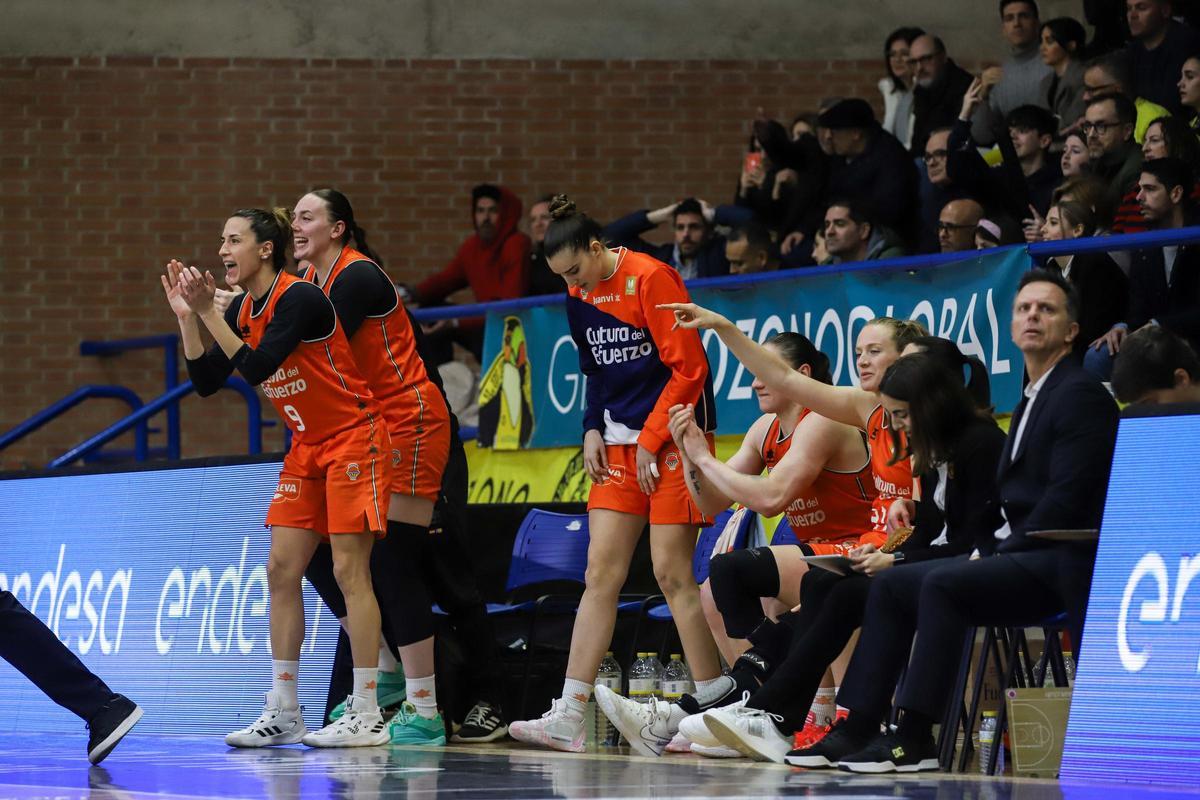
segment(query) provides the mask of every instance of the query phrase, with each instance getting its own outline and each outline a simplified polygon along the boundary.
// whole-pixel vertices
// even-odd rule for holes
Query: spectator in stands
[[[817,120],[818,114],[813,112],[802,112],[793,119],[789,130],[792,141],[798,140],[803,135],[810,135],[815,137],[817,134]]]
[[[972,76],[948,57],[942,39],[926,33],[914,39],[910,47],[910,62],[912,69],[912,78],[915,84],[913,104],[914,116],[910,150],[913,155],[920,156],[925,152],[926,141],[933,130],[951,125],[959,112],[963,96],[972,81]]]
[[[744,167],[736,204],[749,210],[781,240],[796,231],[808,238],[820,226],[827,181],[829,164],[815,136],[805,135],[791,141],[785,128],[780,123],[766,119],[756,119],[753,124],[752,144],[761,152],[761,166],[755,175]],[[748,153],[747,162],[755,161]]]
[[[1042,24],[1040,50],[1042,61],[1051,69],[1051,73],[1045,76],[1039,89],[1039,105],[1050,109],[1058,121],[1058,130],[1064,130],[1074,125],[1084,112],[1083,81],[1085,68],[1083,58],[1086,36],[1083,26],[1075,19],[1068,17],[1059,17]]]
[[[1008,116],[1008,132],[1023,175],[1029,202],[1040,214],[1048,210],[1052,193],[1061,182],[1063,176],[1059,162],[1051,156],[1049,151],[1057,126],[1056,118],[1044,108],[1032,105],[1015,108]]]
[[[1042,86],[1043,80],[1054,74],[1054,70],[1042,61],[1039,52],[1041,26],[1037,4],[1032,0],[1001,0],[999,4],[1002,32],[1011,52],[1011,57],[1000,66],[984,70],[982,78],[986,103],[980,106],[973,119],[972,133],[976,141],[985,146],[994,145],[1006,132],[1007,115],[1018,106],[1045,104],[1046,100]]]
[[[1046,265],[1046,269],[1059,271],[1071,284],[1079,295],[1080,304],[1079,319],[1080,332],[1074,341],[1073,354],[1081,363],[1088,344],[1104,334],[1125,316],[1128,296],[1128,278],[1107,252],[1092,252],[1049,258]],[[1046,241],[1072,240],[1091,236],[1095,229],[1096,215],[1091,209],[1080,203],[1069,201],[1061,201],[1049,209],[1043,227],[1042,238]]]
[[[1185,60],[1177,87],[1184,117],[1193,129],[1197,128],[1200,123],[1200,83],[1200,55],[1194,55]]]
[[[1183,336],[1195,347],[1200,345],[1200,254],[1194,246],[1184,245],[1147,248],[1133,252],[1129,276],[1129,309],[1124,321],[1116,324],[1104,335],[1091,342],[1084,363],[1088,370],[1106,380],[1111,373],[1112,362],[1128,333],[1149,325],[1157,325]],[[1148,226],[1155,230],[1178,229],[1190,223],[1192,218],[1190,193],[1195,180],[1190,167],[1179,159],[1165,158],[1146,162],[1140,175],[1137,198]]]
[[[975,247],[975,232],[984,214],[984,208],[976,201],[969,198],[960,198],[949,202],[942,210],[937,224],[940,250],[944,253],[969,251]]]
[[[1182,111],[1177,82],[1185,61],[1200,48],[1200,34],[1172,18],[1173,0],[1127,0],[1127,18],[1132,39],[1127,46],[1132,76],[1132,91],[1134,95],[1145,98],[1172,111]]]
[[[874,225],[859,203],[847,199],[834,199],[826,212],[824,223],[826,247],[829,257],[823,264],[855,263],[897,257],[905,255],[904,248],[896,235],[885,229]]]
[[[1144,161],[1168,157],[1177,158],[1188,164],[1196,175],[1200,175],[1200,140],[1193,129],[1179,116],[1161,117],[1150,124],[1147,130],[1142,150]]]
[[[1015,220],[1007,215],[994,214],[979,221],[975,233],[975,249],[982,250],[1019,243],[1024,240],[1021,229]]]
[[[1168,109],[1134,93],[1132,76],[1127,55],[1123,52],[1115,52],[1099,56],[1089,61],[1085,67],[1083,97],[1086,104],[1097,96],[1114,93],[1121,94],[1133,99],[1135,114],[1134,138],[1139,145],[1143,140],[1146,129],[1153,120],[1169,114]]]
[[[1113,93],[1095,96],[1089,102],[1080,131],[1086,136],[1089,152],[1091,171],[1108,183],[1110,201],[1117,210],[1112,220],[1100,219],[1099,224],[1122,232],[1139,226],[1140,221],[1132,205],[1130,192],[1134,190],[1143,159],[1141,151],[1133,137],[1136,112],[1134,105],[1125,95]]]
[[[522,209],[522,202],[505,187],[489,184],[479,184],[472,189],[472,220],[475,232],[463,242],[451,262],[439,272],[425,279],[412,290],[412,297],[422,306],[440,304],[452,293],[469,285],[477,303],[522,297],[527,289],[531,245],[529,237],[518,230]],[[441,364],[452,359],[451,342],[457,342],[481,360],[483,339],[483,318],[443,320],[426,328],[430,349]]]
[[[1086,137],[1076,131],[1067,135],[1064,141],[1060,165],[1061,171],[1064,178],[1073,178],[1083,173],[1088,167],[1090,160],[1090,156],[1087,146]]]
[[[975,164],[968,162],[965,166],[956,162],[976,159],[978,154],[972,153],[962,156],[949,150],[950,128],[941,128],[930,132],[923,156],[927,180],[921,184],[920,205],[920,229],[917,251],[923,253],[937,252],[939,248],[937,219],[942,209],[950,200],[970,195],[970,190],[951,178],[950,159],[954,157],[957,168],[955,177],[962,176],[970,177],[978,174],[980,168]]]
[[[884,57],[886,76],[879,81],[878,87],[883,98],[885,109],[883,129],[894,135],[907,149],[911,146],[913,130],[913,89],[911,81],[913,69],[909,62],[911,43],[925,32],[916,27],[902,27],[893,31],[885,40]]]
[[[910,234],[916,229],[916,202],[917,173],[911,158],[895,137],[881,129],[870,106],[864,99],[852,98],[840,102],[823,112],[819,118],[819,126],[830,131],[833,150],[830,166],[829,192],[831,196],[843,197],[860,202],[878,224],[898,232]]]
[[[1160,327],[1151,326],[1131,334],[1125,341],[1113,367],[1112,387],[1118,400],[1124,403],[1149,404],[1200,403],[1200,359],[1193,348],[1182,338]]]
[[[1030,381],[1013,415],[1009,437],[1000,458],[997,489],[1006,522],[995,532],[996,553],[985,557],[903,565],[874,576],[862,624],[862,634],[837,699],[850,715],[812,748],[795,755],[809,766],[838,763],[841,769],[858,772],[911,771],[938,769],[938,751],[931,732],[951,696],[967,634],[977,625],[1022,625],[1066,611],[1072,640],[1079,648],[1096,549],[1094,545],[1036,541],[1027,534],[1048,529],[1094,529],[1099,527],[1118,422],[1118,408],[1101,384],[1068,359],[1077,330],[1077,299],[1071,286],[1058,275],[1037,269],[1023,276],[1014,304],[1011,331]],[[898,729],[880,735],[880,728],[893,702],[903,712]],[[904,679],[897,689],[900,673],[911,662]]]
[[[1084,21],[1094,27],[1093,39],[1086,50],[1090,53],[1104,53],[1123,48],[1130,38],[1126,13],[1126,0],[1083,0]]]
[[[1089,173],[1084,173],[1078,176],[1066,179],[1056,190],[1052,198],[1052,205],[1062,202],[1076,202],[1093,211],[1096,222],[1096,228],[1087,234],[1090,236],[1102,235],[1108,231],[1103,222],[1111,218],[1111,208],[1108,204],[1108,195],[1107,186],[1101,178]]]
[[[732,226],[748,221],[753,215],[750,210],[725,204],[714,208],[694,198],[686,199],[652,211],[640,210],[608,224],[604,229],[605,237],[615,246],[624,246],[636,251],[645,253],[674,267],[684,279],[729,274],[729,265],[725,258],[725,239],[714,232],[714,224]],[[670,220],[674,235],[672,244],[655,245],[640,238],[642,234]]]
[[[533,296],[563,293],[564,284],[561,278],[550,269],[544,255],[544,237],[550,221],[549,205],[554,195],[542,195],[531,205],[529,213],[529,234],[531,243],[528,296]]]
[[[747,274],[777,270],[779,265],[769,231],[761,224],[752,220],[732,229],[726,240],[726,258],[729,264],[730,274]]]

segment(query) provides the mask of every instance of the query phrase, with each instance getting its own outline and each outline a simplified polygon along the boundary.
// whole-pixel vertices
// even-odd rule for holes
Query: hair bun
[[[284,228],[290,228],[292,221],[292,213],[290,209],[283,207],[274,207],[271,211],[272,215],[280,226]]]
[[[577,213],[576,204],[564,194],[557,194],[551,201],[549,207],[549,212],[553,220],[560,220],[565,219]]]

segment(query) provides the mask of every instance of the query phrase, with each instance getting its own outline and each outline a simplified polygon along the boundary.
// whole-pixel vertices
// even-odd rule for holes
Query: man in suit
[[[901,566],[878,575],[870,594],[859,643],[837,699],[850,712],[849,718],[809,750],[806,761],[788,760],[802,766],[840,765],[843,769],[865,772],[915,771],[939,768],[932,726],[941,717],[955,682],[958,659],[972,626],[1025,626],[1066,610],[1074,642],[1080,642],[1096,545],[1056,543],[1028,537],[1035,530],[1099,528],[1118,419],[1118,408],[1100,382],[1068,358],[1078,329],[1078,308],[1073,288],[1060,275],[1036,269],[1023,277],[1014,305],[1011,336],[1022,352],[1029,383],[1014,414],[997,476],[998,492],[1006,522],[995,534],[995,553]],[[878,730],[890,707],[893,689],[907,662],[913,633],[917,634],[909,671],[896,693],[896,705],[905,711],[898,731],[880,737]]]
[[[1134,251],[1130,266],[1128,315],[1125,320],[1114,325],[1108,332],[1091,343],[1084,357],[1084,367],[1106,381],[1111,373],[1113,360],[1128,333],[1149,325],[1158,325],[1185,338],[1194,347],[1200,347],[1200,252],[1193,246],[1155,247]],[[1184,227],[1192,222],[1190,191],[1195,182],[1193,172],[1187,163],[1177,158],[1163,158],[1145,162],[1138,183],[1137,198],[1143,219],[1152,230],[1170,230]]]

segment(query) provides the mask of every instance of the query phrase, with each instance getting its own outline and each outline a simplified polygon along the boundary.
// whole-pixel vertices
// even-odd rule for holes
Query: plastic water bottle
[[[665,669],[662,663],[658,658],[658,654],[654,652],[648,652],[647,657],[653,676],[653,696],[659,699],[663,698],[663,677]]]
[[[987,774],[993,747],[999,747],[1000,749],[997,759],[995,775],[1001,775],[1005,772],[1004,749],[1003,742],[997,737],[998,725],[997,711],[984,711],[983,713],[979,735],[979,769],[981,774]]]
[[[672,654],[663,674],[663,699],[668,702],[677,702],[685,694],[694,692],[694,685],[689,671],[680,654]]]
[[[656,684],[656,674],[646,652],[638,652],[637,658],[631,666],[629,676],[629,695],[631,699],[641,703],[648,703],[655,694]]]
[[[1068,687],[1074,686],[1075,681],[1076,666],[1072,651],[1063,651],[1063,663]]]
[[[588,700],[584,715],[585,741],[585,749],[590,752],[595,751],[598,743],[602,741],[598,735],[600,723],[604,716],[597,706],[596,700],[593,694]]]
[[[599,666],[596,681],[596,686],[603,686],[617,694],[622,695],[623,673],[612,652],[608,651]],[[602,712],[595,715],[595,739],[599,744],[616,746],[616,729]]]

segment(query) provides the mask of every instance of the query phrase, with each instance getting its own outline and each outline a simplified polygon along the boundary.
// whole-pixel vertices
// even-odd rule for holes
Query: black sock
[[[913,710],[905,710],[898,726],[897,734],[905,739],[911,741],[932,739],[932,731],[934,720],[929,716]]]
[[[849,714],[842,724],[845,728],[847,732],[861,739],[870,739],[879,734],[880,727],[878,721],[870,719],[866,715],[851,710]]]

